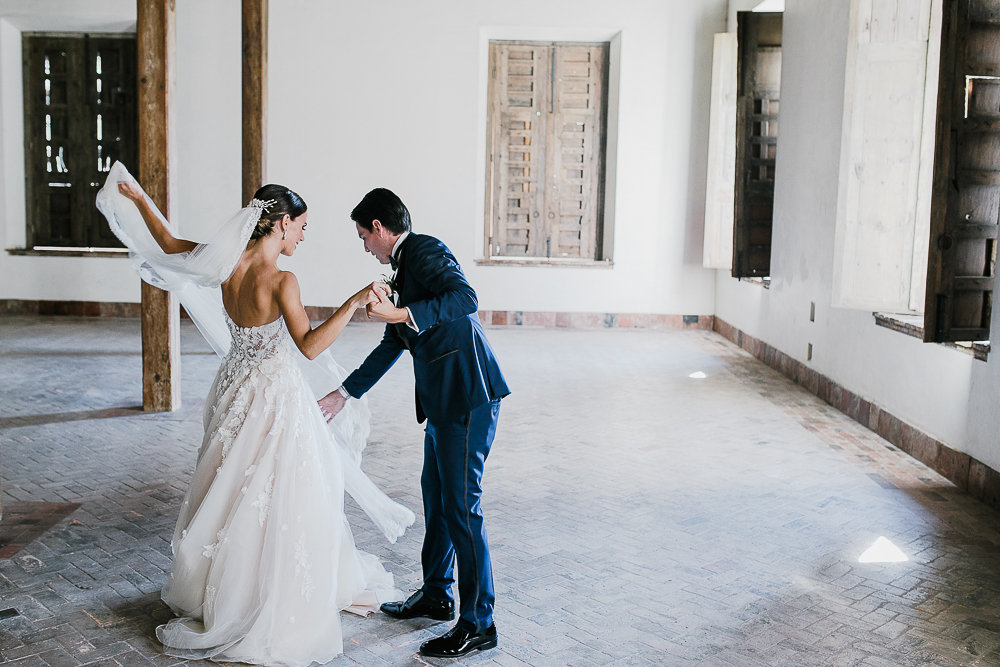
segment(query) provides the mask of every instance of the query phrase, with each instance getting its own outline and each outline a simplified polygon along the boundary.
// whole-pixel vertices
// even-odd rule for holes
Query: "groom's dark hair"
[[[397,235],[411,230],[410,214],[401,200],[390,190],[383,188],[376,188],[367,193],[362,200],[353,210],[350,216],[352,220],[369,232],[373,231],[373,221],[378,220],[387,231]]]

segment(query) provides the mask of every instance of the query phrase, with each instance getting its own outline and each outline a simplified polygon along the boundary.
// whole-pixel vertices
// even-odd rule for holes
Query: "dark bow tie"
[[[390,258],[390,266],[393,271],[396,271],[398,268],[398,262],[397,258],[391,255]]]

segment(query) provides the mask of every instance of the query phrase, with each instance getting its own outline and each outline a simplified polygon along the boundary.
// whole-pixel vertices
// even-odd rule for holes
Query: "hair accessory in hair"
[[[266,201],[254,198],[249,204],[249,207],[258,209],[262,212],[267,212],[270,207],[277,203],[275,199],[266,200]]]

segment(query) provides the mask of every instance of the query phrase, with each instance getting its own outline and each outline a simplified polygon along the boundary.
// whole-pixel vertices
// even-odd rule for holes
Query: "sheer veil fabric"
[[[134,179],[120,163],[114,164],[96,202],[117,237],[129,248],[134,267],[145,282],[173,292],[223,361],[204,405],[205,435],[191,485],[183,501],[172,544],[175,563],[162,597],[179,617],[156,630],[166,653],[185,658],[227,660],[298,667],[326,662],[343,651],[339,610],[362,612],[401,595],[376,557],[357,550],[344,511],[344,491],[350,494],[391,543],[414,521],[414,513],[383,494],[359,467],[370,430],[370,414],[365,400],[351,399],[330,425],[325,422],[315,401],[341,385],[346,373],[327,350],[311,362],[296,349],[282,319],[257,327],[239,327],[228,318],[223,306],[220,286],[232,273],[260,216],[259,208],[246,207],[207,236],[209,240],[188,253],[168,255],[159,248],[134,204],[118,192],[117,183]],[[175,236],[177,231],[156,211]]]

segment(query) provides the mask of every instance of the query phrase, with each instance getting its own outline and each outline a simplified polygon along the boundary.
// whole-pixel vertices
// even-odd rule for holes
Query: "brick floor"
[[[999,514],[961,493],[943,478],[713,333],[704,331],[585,331],[521,327],[488,331],[515,393],[504,401],[496,444],[487,466],[484,503],[494,558],[501,648],[464,658],[462,664],[514,666],[695,665],[1000,665]],[[182,327],[184,408],[174,414],[141,414],[138,321],[11,317],[0,319],[0,470],[4,502],[81,503],[80,508],[0,565],[0,654],[7,663],[29,667],[170,665],[153,638],[154,627],[170,615],[157,596],[169,566],[169,537],[201,437],[201,406],[218,362],[193,328]],[[421,430],[413,418],[411,374],[405,358],[370,395],[375,422],[364,466],[382,487],[418,512]],[[333,665],[411,665],[447,663],[416,657],[418,643],[443,631],[441,624],[343,615],[347,650]],[[402,588],[419,586],[419,527],[389,546],[353,504],[348,505],[358,544],[383,558]],[[333,351],[346,367],[358,363],[381,335],[374,325],[350,325]],[[910,557],[905,563],[860,564],[857,557],[883,535]]]

